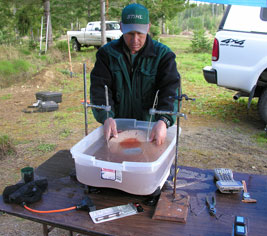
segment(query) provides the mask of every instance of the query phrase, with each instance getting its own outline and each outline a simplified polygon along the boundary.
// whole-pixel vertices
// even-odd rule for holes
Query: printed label
[[[122,172],[120,171],[118,171],[110,169],[105,168],[101,168],[101,179],[115,181],[121,183],[122,181]]]

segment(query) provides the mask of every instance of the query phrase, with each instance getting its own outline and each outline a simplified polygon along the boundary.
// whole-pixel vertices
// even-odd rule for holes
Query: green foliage
[[[54,151],[56,147],[56,144],[41,144],[37,146],[37,150],[42,152],[44,153]]]
[[[68,50],[68,44],[66,40],[62,41],[59,41],[55,43],[57,44],[54,46],[62,52],[67,52]]]
[[[151,25],[150,30],[151,37],[155,40],[157,40],[159,38],[160,32],[160,27],[159,26]]]
[[[0,100],[7,100],[13,97],[12,96],[11,94],[7,94],[7,95],[2,96],[1,95]]]
[[[207,51],[211,49],[211,43],[210,41],[205,34],[205,32],[203,28],[194,31],[193,38],[191,42],[193,52],[209,52]]]
[[[38,46],[37,42],[32,39],[29,40],[29,45],[28,46],[30,50],[33,50],[38,48]]]
[[[3,134],[1,135],[0,136],[0,160],[7,156],[8,155],[15,154],[16,152],[16,150],[13,142],[9,136],[4,134]]]
[[[258,134],[253,136],[257,143],[261,145],[266,145],[267,143],[267,136],[266,132],[261,132]]]
[[[24,72],[28,71],[30,66],[29,62],[20,59],[17,59],[13,60],[4,60],[0,61],[0,75],[5,76],[3,75],[8,75],[17,74],[22,71]]]
[[[209,31],[212,32],[216,31],[220,22],[221,19],[224,12],[224,6],[220,4],[200,4],[198,5],[192,4],[183,11],[179,13],[178,14],[177,18],[174,18],[174,24],[183,31],[195,30],[199,28],[204,28]]]

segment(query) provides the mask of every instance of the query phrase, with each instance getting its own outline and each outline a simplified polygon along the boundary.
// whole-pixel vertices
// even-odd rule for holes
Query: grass
[[[42,144],[38,145],[36,149],[39,151],[44,153],[54,151],[56,147],[56,144]]]
[[[13,141],[8,135],[3,134],[1,135],[0,136],[0,160],[9,155],[16,153],[16,149]]]
[[[261,132],[257,134],[253,136],[253,137],[257,143],[263,146],[266,146],[267,142],[267,133],[265,132]]]

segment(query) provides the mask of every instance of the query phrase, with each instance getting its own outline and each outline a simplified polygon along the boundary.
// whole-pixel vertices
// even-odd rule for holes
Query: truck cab
[[[234,95],[234,99],[238,99],[240,97],[249,97],[248,107],[249,107],[253,98],[258,96],[258,107],[260,116],[267,125],[267,8],[243,6],[228,6],[214,39],[212,55],[212,65],[203,68],[203,73],[205,78],[208,83],[213,83],[226,88],[233,90],[238,92]]]
[[[81,46],[82,47],[86,47],[93,46],[97,47],[97,48],[101,46],[101,23],[100,21],[97,21],[93,22],[89,22],[86,27],[87,28],[82,28],[81,31],[68,31],[67,34],[70,38],[72,42],[72,48],[76,51],[80,51]],[[109,42],[115,39],[119,39],[122,34],[119,23],[116,21],[106,21],[106,38],[107,42]]]

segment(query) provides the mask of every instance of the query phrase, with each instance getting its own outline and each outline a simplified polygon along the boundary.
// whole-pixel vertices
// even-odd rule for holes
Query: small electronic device
[[[233,173],[231,169],[225,168],[216,168],[215,170],[214,168],[215,177],[217,181],[216,180],[216,185],[220,192],[225,193],[238,193],[243,190],[243,186],[241,182],[239,181],[235,181],[233,177]]]
[[[232,236],[245,236],[249,235],[247,233],[247,227],[245,218],[241,216],[237,216],[236,215],[235,220],[233,227]]]
[[[136,214],[140,212],[143,212],[144,210],[140,204],[138,203],[128,203],[130,204],[117,206],[89,212],[89,214],[94,223],[100,223],[128,216]]]

